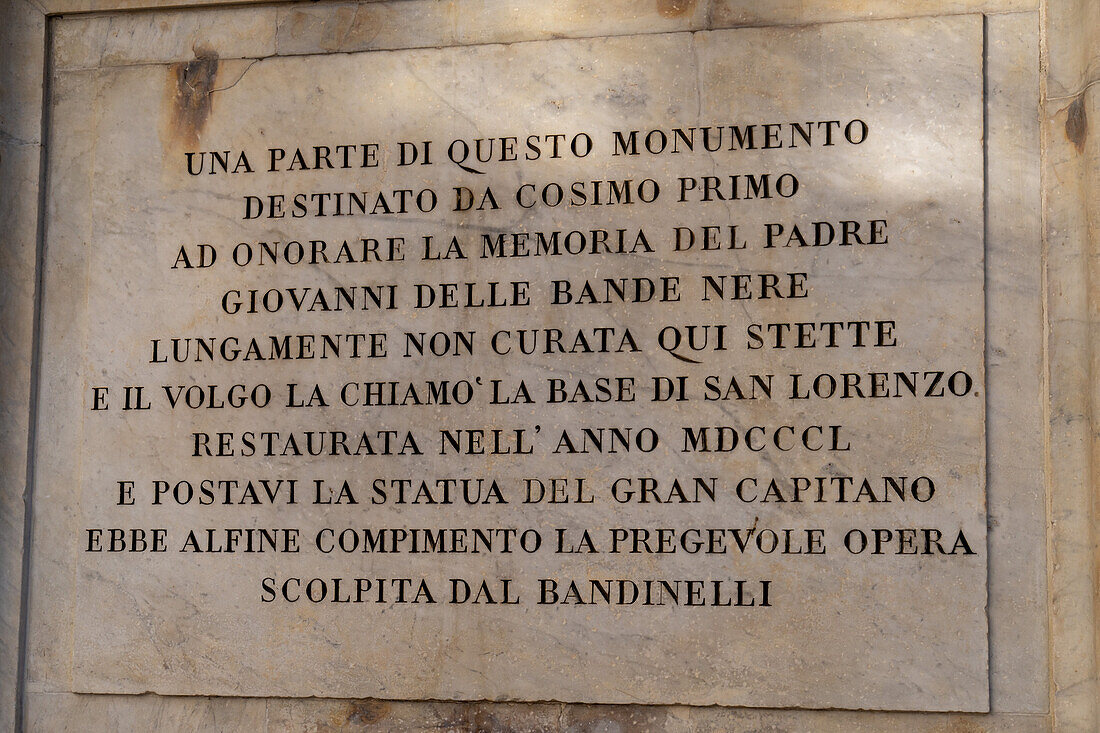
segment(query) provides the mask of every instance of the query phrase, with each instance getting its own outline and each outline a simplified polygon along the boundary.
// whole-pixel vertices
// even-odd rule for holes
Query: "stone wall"
[[[0,10],[0,207],[6,227],[0,247],[4,377],[0,406],[0,726],[40,730],[130,729],[401,730],[752,730],[1083,731],[1097,728],[1097,545],[1093,455],[1100,445],[1091,417],[1100,392],[1092,377],[1097,300],[1091,297],[1099,210],[1095,182],[1100,146],[1088,123],[1098,118],[1095,38],[1100,31],[1100,10],[1091,0],[898,2],[744,2],[721,0],[592,3],[404,0],[361,3],[188,2],[184,0],[12,0]],[[45,181],[43,103],[62,89],[95,107],[97,70],[187,63],[210,50],[243,75],[254,59],[314,54],[823,23],[958,14],[981,14],[985,87],[986,305],[990,714],[971,714],[658,706],[76,694],[70,650],[73,614],[82,611],[71,590],[74,572],[71,547],[49,543],[51,529],[71,523],[76,507],[54,502],[38,480],[58,467],[38,460],[57,431],[46,418],[53,396],[37,392],[41,344],[41,305],[48,186],[57,186],[67,173],[63,164]]]

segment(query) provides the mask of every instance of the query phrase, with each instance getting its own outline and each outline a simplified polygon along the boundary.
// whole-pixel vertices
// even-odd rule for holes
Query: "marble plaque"
[[[45,319],[72,318],[46,352],[68,356],[43,369],[44,389],[69,392],[82,439],[56,451],[80,479],[39,493],[76,513],[72,683],[78,692],[719,704],[744,706],[978,711],[988,709],[986,575],[981,17],[958,17],[256,59],[227,59],[199,46],[192,61],[82,71],[96,90],[92,116],[58,84],[50,135],[73,155],[52,158],[46,264],[70,278],[48,277]]]

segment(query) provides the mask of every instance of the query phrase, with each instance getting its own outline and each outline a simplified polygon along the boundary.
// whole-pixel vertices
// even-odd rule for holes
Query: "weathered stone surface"
[[[312,733],[333,733],[337,731],[507,731],[511,733],[596,733],[604,731],[661,731],[669,733],[705,733],[716,730],[744,733],[766,730],[787,733],[810,730],[825,733],[873,733],[885,730],[904,730],[919,733],[1044,733],[1051,729],[1047,717],[1039,715],[979,715],[711,708],[547,704],[543,703],[413,702],[369,700],[270,699],[95,695],[56,693],[32,695],[30,731],[83,731],[89,728],[135,730],[308,731]]]
[[[49,540],[51,530],[70,537],[75,529],[77,507],[71,500],[71,488],[79,482],[79,467],[66,460],[41,461],[36,455],[33,526],[35,530],[31,547],[30,617],[27,644],[27,685],[29,689],[71,690],[71,650],[64,640],[71,635],[77,599],[73,596],[74,548],[68,541]],[[51,225],[50,246],[78,250],[90,241],[91,161],[95,147],[87,137],[60,135],[51,130],[46,143],[50,150],[70,164],[58,166],[50,173],[46,212]],[[42,319],[41,381],[55,384],[79,378],[79,365],[59,359],[48,343],[66,344],[81,334],[84,318],[79,303],[55,299],[50,304],[51,319]],[[78,445],[82,442],[79,412],[59,393],[42,391],[38,396],[38,415],[63,415],[65,409],[73,410],[59,423],[51,424],[47,434],[37,434],[34,449],[46,445]],[[99,87],[95,70],[59,76],[50,87],[56,109],[92,109]],[[84,276],[81,259],[45,257],[41,277],[47,291],[54,283],[63,288],[66,283],[82,283]]]
[[[1047,657],[1045,555],[1042,550],[1046,528],[1044,499],[1046,476],[1043,454],[1043,305],[1041,228],[1037,53],[1039,17],[1034,13],[997,15],[987,19],[986,61],[987,197],[987,413],[989,464],[990,629],[992,709],[1008,712],[1044,712],[1049,709],[1047,665],[1034,663]]]
[[[1049,558],[1052,714],[1057,727],[1087,730],[1100,726],[1100,640],[1097,630],[1097,603],[1100,599],[1097,504],[1097,448],[1095,420],[1100,404],[1097,375],[1100,322],[1100,300],[1096,296],[1098,249],[1100,245],[1100,204],[1096,173],[1100,160],[1100,142],[1090,127],[1100,115],[1097,84],[1099,63],[1095,39],[1100,31],[1100,8],[1095,3],[1070,1],[1051,4],[1044,16],[1046,35],[1059,41],[1048,49],[1044,67],[1046,94],[1042,105],[1044,162],[1044,233],[1048,339],[1050,507]]]
[[[4,374],[0,385],[0,729],[11,730],[16,725],[23,583],[24,514],[32,388],[32,365],[36,271],[42,89],[42,67],[45,21],[37,9],[20,0],[14,0],[0,7],[0,59],[31,59],[38,63],[0,63],[0,221],[5,222],[0,244],[0,373]]]
[[[516,42],[562,38],[642,34],[771,25],[800,25],[861,19],[885,19],[982,12],[999,14],[1038,9],[1037,0],[948,0],[936,3],[890,0],[834,1],[818,3],[670,0],[640,3],[629,0],[593,3],[585,0],[549,0],[538,3],[518,3],[505,0],[485,0],[460,6],[428,0],[402,0],[395,2],[293,3],[216,9],[223,22],[209,23],[210,0],[187,10],[92,17],[62,16],[55,25],[60,39],[56,61],[60,69],[189,59],[196,48],[217,48],[223,57],[291,55]],[[50,12],[75,12],[100,8],[104,0],[51,0]],[[179,1],[133,0],[146,7],[188,5]],[[120,0],[108,0],[117,8]]]
[[[272,22],[273,11],[253,8],[226,8],[218,11],[219,22],[212,25],[206,12],[170,11],[123,16],[107,15],[61,19],[55,25],[55,69],[64,70],[147,63],[163,63],[216,53],[221,49],[231,48],[237,57],[263,57],[275,54],[275,28]]]
[[[903,17],[923,14],[934,8],[936,14],[967,13],[983,12],[989,14],[1007,12],[1037,10],[1040,4],[1034,0],[1008,0],[991,4],[969,0],[948,0],[931,4],[914,0],[827,0],[823,2],[805,3],[794,0],[779,0],[767,3],[756,3],[745,0],[714,0],[711,14],[712,22],[724,26],[735,26],[817,22],[833,22],[861,18],[865,19]]]
[[[222,60],[215,46],[188,61],[59,73],[57,143],[48,246],[44,412],[62,440],[42,447],[44,497],[67,508],[47,510],[40,539],[73,580],[74,610],[72,688],[79,691],[519,699],[872,708],[984,710],[988,697],[985,601],[981,21],[973,16],[797,29],[727,31],[315,57]],[[325,554],[308,545],[321,528],[441,527],[537,528],[549,547],[559,526],[573,545],[586,528],[604,552],[583,558],[541,552],[462,556]],[[776,374],[777,395],[791,390],[793,374],[930,371],[963,374],[973,384],[949,399],[897,398],[895,407],[858,399],[704,401],[704,378]],[[178,338],[357,332],[388,332],[391,352],[373,361],[161,364],[150,343]],[[804,143],[790,127],[784,148],[613,156],[612,130],[858,118],[868,125],[867,141]],[[480,214],[435,212],[368,218],[253,218],[262,196],[321,190],[377,191],[494,187],[501,209]],[[754,609],[538,605],[538,580],[605,579],[747,582],[756,595]],[[611,528],[738,528],[745,532],[821,529],[826,556],[607,554]],[[810,505],[738,502],[727,476],[773,478],[870,476],[881,496],[884,476],[933,476],[938,494],[925,504],[824,501]],[[361,405],[286,409],[290,384],[319,384],[332,400],[346,381],[484,378],[470,406],[364,409]],[[240,455],[244,431],[377,430],[412,430],[424,455],[302,458]],[[654,251],[485,261],[477,257],[483,232],[616,229],[646,229]],[[235,243],[395,235],[407,241],[404,263],[234,266]],[[423,578],[442,604],[291,604],[274,591],[289,578]],[[154,481],[297,478],[302,500],[290,507],[152,503]],[[548,379],[635,376],[639,391],[656,376],[684,375],[694,387],[688,403],[542,404]],[[633,328],[642,347],[622,353],[514,356],[486,350],[491,333],[546,328]],[[393,310],[294,313],[287,292],[278,315],[226,307],[250,291],[387,283],[398,292]],[[443,158],[449,140],[581,131],[597,141],[590,155],[460,166]],[[434,479],[453,475],[499,479],[509,506],[424,506],[369,503],[373,478]],[[650,178],[666,192],[660,204],[601,209],[518,206],[515,194],[547,183]],[[748,323],[896,319],[880,350],[850,336],[834,349],[753,348]],[[771,434],[839,424],[836,451],[777,445],[724,456],[684,454],[680,427],[720,426]],[[679,302],[553,306],[550,280],[600,277],[680,277]],[[801,224],[830,219],[889,219],[889,243],[834,249],[764,247],[765,223]],[[258,527],[301,527],[303,552],[292,555],[181,556],[188,530]],[[417,284],[530,280],[532,307],[441,310],[414,306]],[[265,149],[378,141],[379,168],[266,173]],[[709,476],[721,489],[714,505],[615,504],[608,488],[617,477],[652,477],[661,483]],[[802,181],[799,193],[704,203],[690,190],[677,202],[677,177],[785,174]],[[558,435],[586,427],[660,430],[664,443],[655,451],[562,457]],[[705,293],[702,275],[806,272],[806,297],[733,300]],[[273,407],[193,411],[167,402],[175,386],[239,383],[272,385]],[[526,429],[533,457],[456,455],[439,448],[438,428]],[[167,527],[171,553],[89,553],[89,528]],[[404,358],[403,333],[465,330],[479,333],[477,357]],[[444,602],[452,579],[513,578],[522,604],[476,608]],[[523,478],[584,477],[594,504],[522,507]],[[676,324],[727,324],[730,354],[657,347],[662,328]],[[737,225],[744,250],[675,252],[673,226]],[[247,150],[256,173],[188,176],[185,153]],[[974,554],[913,556],[897,537],[901,527],[934,528],[956,552],[961,529]],[[346,478],[364,502],[356,507],[311,505],[313,480],[336,486]],[[843,550],[845,533],[889,528],[893,550],[853,555]],[[423,235],[445,243],[453,233],[474,256],[470,261],[421,261]],[[433,166],[398,166],[400,140],[434,140]],[[529,379],[536,405],[489,403],[490,378],[510,397],[519,378]],[[182,269],[178,251],[215,246],[220,260],[210,269]],[[121,411],[124,385],[145,385],[150,411]],[[231,458],[205,455],[216,432],[234,432]],[[119,506],[119,481],[134,481],[134,506]],[[69,128],[90,93],[97,117]],[[96,411],[97,387],[107,387],[108,410]]]
[[[27,471],[28,420],[31,391],[31,365],[19,351],[31,349],[33,325],[34,272],[37,219],[32,211],[22,210],[22,201],[35,199],[40,152],[37,146],[0,144],[0,180],[8,181],[0,201],[0,217],[9,224],[7,245],[0,254],[0,310],[4,313],[3,340],[12,347],[0,352],[5,376],[5,387],[0,407],[0,467],[4,480],[4,491],[0,496],[0,561],[0,706],[0,727],[11,728],[17,685],[18,654],[20,639],[20,602],[23,585],[24,493]]]
[[[972,13],[996,13],[1034,11],[1039,8],[1039,0],[937,0],[933,3],[910,0],[825,0],[811,4],[787,0],[759,3],[752,0],[654,0],[638,3],[612,2],[594,3],[583,0],[554,0],[528,5],[498,3],[493,0],[482,0],[476,3],[448,3],[447,7],[456,19],[463,15],[481,16],[483,22],[494,23],[489,14],[482,14],[483,9],[495,9],[503,12],[508,21],[525,23],[532,14],[544,16],[550,23],[588,21],[606,12],[602,6],[611,6],[627,22],[642,16],[656,15],[665,18],[675,18],[697,14],[723,27],[747,25],[775,25]],[[79,13],[100,11],[187,7],[197,9],[224,4],[224,0],[34,0],[34,4],[49,13]],[[238,4],[262,6],[267,0],[239,0]],[[290,8],[305,8],[315,3],[287,3]],[[362,7],[386,4],[380,1],[364,0]],[[417,0],[397,0],[411,4]],[[524,12],[511,15],[520,7]]]
[[[322,8],[305,5],[288,6],[278,16],[279,54],[292,54],[493,43],[499,43],[581,36],[621,35],[704,29],[707,22],[707,4],[692,2],[661,2],[650,4],[621,0],[593,3],[576,0],[556,0],[535,5],[519,5],[502,0],[492,0],[464,6],[460,13],[452,6],[421,0],[401,4],[383,3],[365,5],[353,3]]]
[[[1086,730],[1096,726],[1095,659],[1083,652],[1094,638],[1092,556],[1089,545],[1088,480],[1088,372],[1079,368],[1087,358],[1090,326],[1086,323],[1088,258],[1080,248],[1088,238],[1088,210],[1079,196],[1089,186],[1085,154],[1091,139],[1074,120],[1098,118],[1087,94],[1091,3],[1055,2],[1047,4],[1050,104],[1046,107],[1049,142],[1058,152],[1047,159],[1048,220],[1043,241],[1054,250],[1046,274],[1048,316],[1052,320],[1050,478],[1037,477],[1028,457],[1034,449],[1033,417],[1020,397],[1034,389],[1035,338],[1027,325],[1037,309],[1031,279],[1039,268],[1027,261],[1040,255],[1039,236],[1032,236],[1030,184],[1036,150],[1019,143],[1031,132],[997,122],[997,114],[1027,120],[1028,98],[1018,86],[1037,70],[1037,57],[1018,43],[1031,37],[1036,15],[987,16],[988,212],[988,337],[991,701],[994,710],[1046,710],[1043,656],[1046,647],[1042,579],[1046,535],[1037,534],[1045,499],[1052,503],[1052,631],[1056,716],[1063,730]],[[441,724],[539,730],[553,729],[554,715],[565,730],[665,729],[670,730],[1049,730],[1046,715],[973,716],[675,708],[298,700],[265,700],[259,713],[252,699],[211,700],[199,697],[85,695],[51,692],[29,696],[29,728],[36,730],[237,728],[244,729],[439,729]],[[73,597],[64,593],[73,571],[72,547],[38,542],[31,647],[31,689],[68,690]],[[730,10],[707,6],[704,16],[709,24],[766,24],[956,12],[963,6],[948,2],[906,7],[906,3],[769,4]],[[316,4],[292,6],[255,5],[250,11],[282,35],[285,53],[351,49],[367,37],[362,32],[341,38]],[[473,16],[465,10],[449,19],[437,13],[421,34],[412,34],[397,13],[369,40],[370,48],[424,45],[424,38],[457,39],[453,29]],[[202,12],[205,35],[218,38],[217,49],[229,84],[243,65],[227,69],[225,59],[268,53],[213,22],[227,10]],[[534,12],[507,17],[508,28],[498,27],[489,13],[478,17],[479,30],[460,37],[462,42],[546,37],[544,27],[521,23]],[[88,66],[188,60],[195,52],[178,44],[166,55],[162,48],[119,46],[116,55],[85,55]],[[75,532],[72,511],[57,498],[66,485],[59,471],[47,466],[39,524]],[[621,19],[600,20],[601,26],[545,15],[557,33],[576,35],[616,34],[633,17],[626,8]],[[136,3],[92,0],[35,0],[48,10],[108,9]],[[316,47],[289,32],[291,12],[306,9],[317,26]],[[5,486],[5,515],[13,539],[21,528],[21,486]],[[36,156],[18,151],[1,159],[22,173],[36,168]],[[33,76],[41,48],[4,69]],[[80,278],[79,267],[53,266],[53,279]],[[138,13],[114,16],[116,28],[147,22]],[[0,114],[36,112],[37,101],[0,109]],[[72,428],[59,425],[45,440],[72,440]],[[91,85],[86,109],[94,107],[96,75],[93,71],[80,81]],[[91,23],[90,17],[54,20],[54,28]],[[20,372],[18,368],[4,377],[4,398]],[[694,30],[698,8],[693,5],[683,28]],[[1013,268],[1019,279],[998,278],[1000,267]],[[1051,486],[1047,495],[1035,496],[1035,480]],[[32,82],[18,93],[33,97],[40,89]],[[55,333],[73,330],[59,315]],[[995,12],[1010,4],[966,7]],[[21,189],[14,199],[33,200],[36,196]],[[36,117],[24,139],[34,141]],[[137,0],[137,5],[154,6],[157,0]],[[12,424],[18,427],[23,419],[13,411]],[[638,5],[638,18],[652,10]],[[65,397],[45,395],[45,404]]]

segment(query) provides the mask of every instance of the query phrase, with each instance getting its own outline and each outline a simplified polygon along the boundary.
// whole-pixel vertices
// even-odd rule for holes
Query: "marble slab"
[[[77,155],[53,159],[47,264],[45,403],[70,441],[45,448],[46,476],[70,476],[41,493],[75,511],[73,587],[72,677],[75,692],[632,702],[980,712],[988,708],[986,576],[981,18],[961,17],[230,61],[203,47],[190,62],[99,69],[58,97],[53,135]],[[94,119],[76,112],[94,94]],[[424,547],[441,535],[450,553]]]

